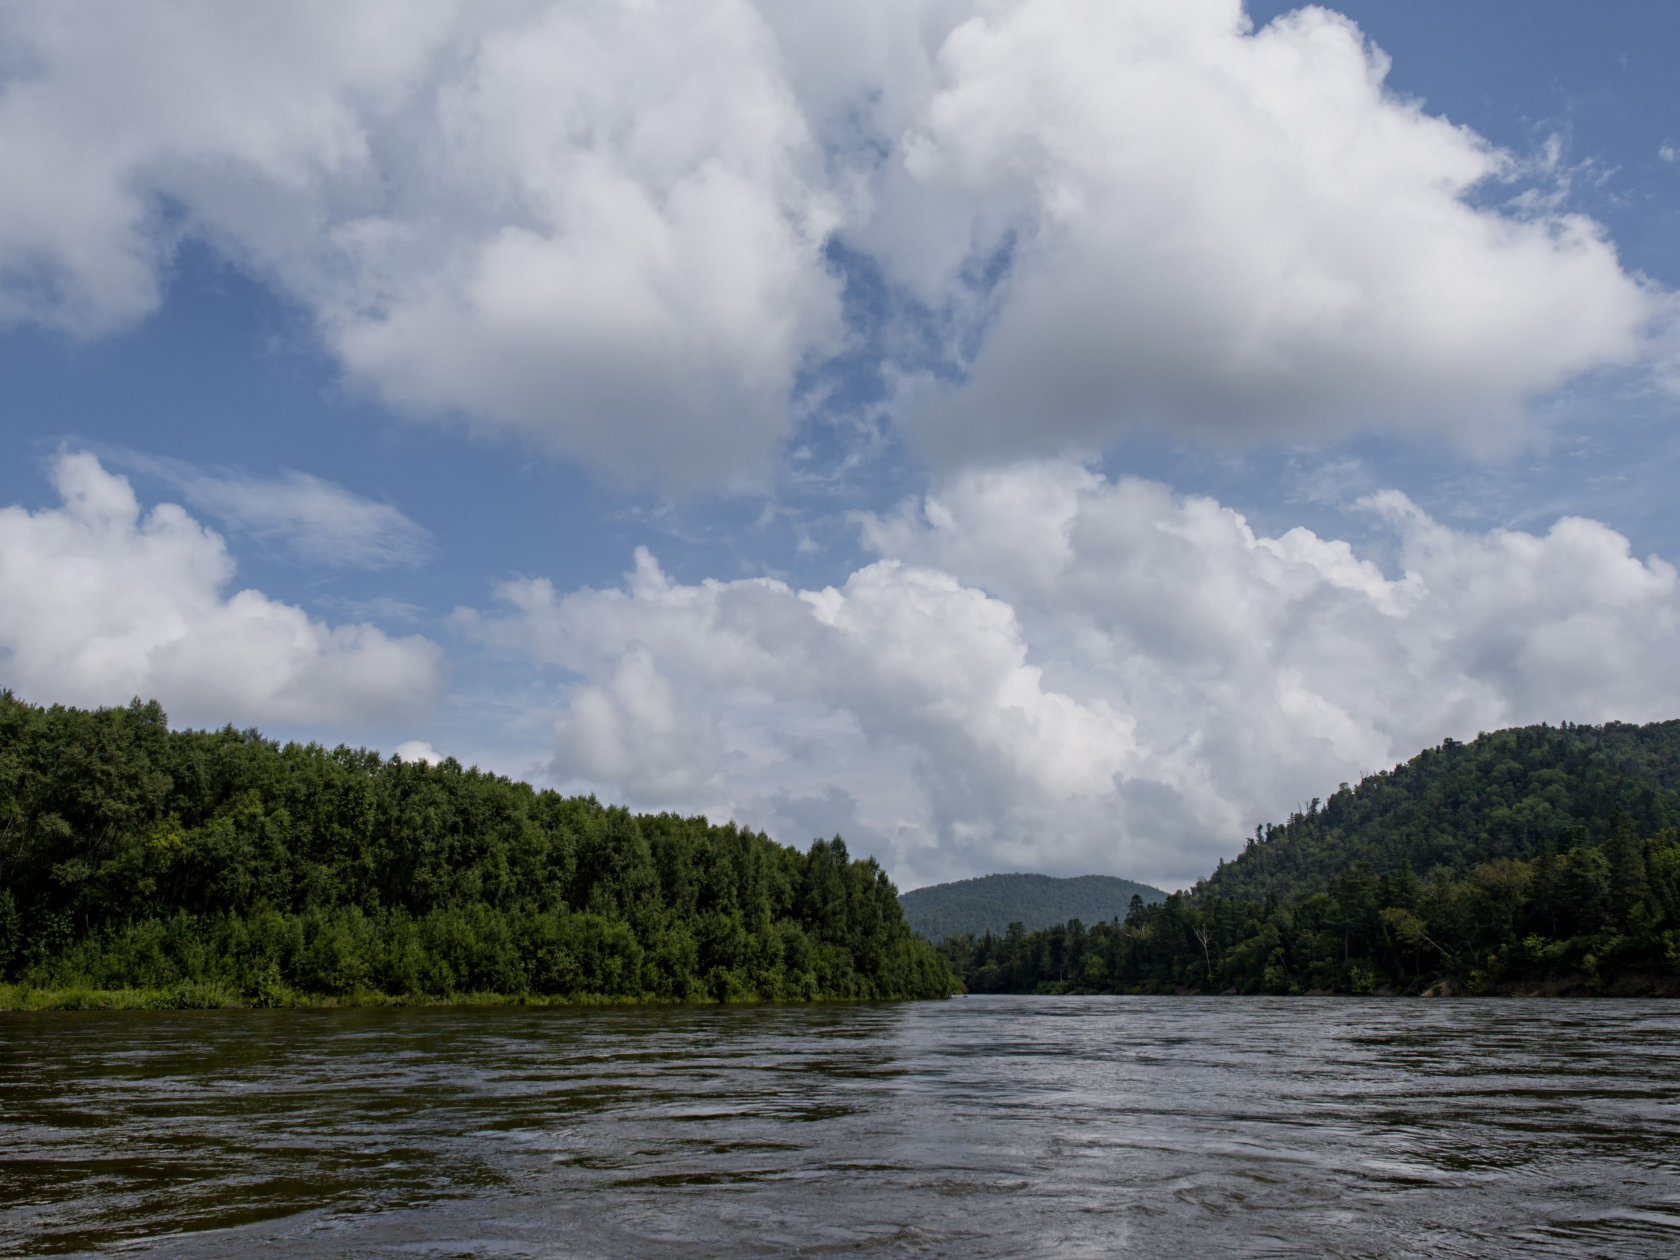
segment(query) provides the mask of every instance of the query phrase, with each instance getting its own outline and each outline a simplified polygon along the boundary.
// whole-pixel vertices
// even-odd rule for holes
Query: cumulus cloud
[[[0,682],[35,700],[85,704],[121,703],[136,695],[159,698],[177,721],[211,724],[276,722],[352,726],[428,708],[439,687],[441,659],[437,646],[418,636],[395,638],[368,624],[328,625],[252,589],[226,593],[235,569],[222,540],[172,503],[143,511],[129,483],[85,452],[58,456],[51,473],[62,504],[34,512],[15,506],[0,508]]]
[[[994,5],[960,25],[939,48],[937,87],[901,141],[864,239],[935,308],[952,310],[955,344],[977,341],[962,386],[912,390],[929,443],[951,458],[1095,447],[1139,425],[1243,439],[1338,436],[1372,427],[1456,433],[1493,445],[1521,419],[1526,402],[1587,368],[1633,360],[1656,300],[1625,272],[1599,226],[1579,215],[1537,210],[1523,218],[1472,203],[1476,190],[1515,172],[1511,156],[1384,88],[1388,62],[1347,19],[1322,8],[1302,9],[1252,33],[1237,0],[1167,0],[1095,7],[1070,0]]]
[[[1253,828],[1439,740],[1522,722],[1662,719],[1680,711],[1680,685],[1668,667],[1680,630],[1680,596],[1671,564],[1631,556],[1626,539],[1598,522],[1568,517],[1544,533],[1453,531],[1392,491],[1362,501],[1396,558],[1391,572],[1348,543],[1302,529],[1261,537],[1231,508],[1142,480],[1109,480],[1079,464],[1041,463],[960,475],[935,494],[865,522],[865,540],[880,556],[836,587],[804,591],[770,579],[674,583],[644,550],[622,588],[561,592],[541,579],[504,584],[495,609],[458,612],[459,630],[571,677],[554,718],[553,775],[560,782],[644,804],[739,816],[796,840],[840,828],[910,884],[997,869],[1107,870],[1177,886],[1205,873]]]
[[[120,451],[115,461],[165,481],[191,505],[213,516],[229,528],[285,548],[303,561],[326,567],[368,569],[419,567],[430,552],[430,533],[393,505],[364,497],[339,484],[290,469],[270,478],[235,469],[201,467],[186,461]]]
[[[228,246],[289,236],[300,249],[322,226],[300,213],[313,191],[332,181],[368,180],[374,168],[371,125],[404,98],[450,30],[448,10],[440,4],[346,6],[311,2],[279,11],[237,13],[212,3],[184,0],[144,14],[126,8],[103,13],[62,6],[8,6],[0,17],[0,186],[0,318],[36,320],[84,336],[99,334],[149,313],[160,302],[162,269],[182,231],[210,221],[232,233]]]
[[[193,231],[302,301],[350,376],[402,410],[518,432],[539,447],[592,461],[626,477],[715,482],[762,465],[788,425],[788,398],[800,363],[838,331],[838,283],[821,256],[835,214],[799,107],[786,83],[773,36],[746,2],[467,6],[444,3],[303,4],[258,13],[184,0],[151,14],[26,5],[0,14],[0,40],[12,49],[0,103],[0,319],[32,319],[88,336],[136,319],[159,305],[162,269],[181,234]]]
[[[394,756],[406,762],[416,762],[434,765],[443,761],[443,757],[428,741],[410,740],[402,743],[394,751]]]
[[[132,322],[158,307],[172,250],[190,233],[269,281],[304,308],[349,378],[404,412],[494,430],[633,479],[699,487],[754,477],[788,435],[801,371],[841,348],[840,281],[824,251],[838,239],[871,261],[893,292],[913,294],[947,348],[934,385],[918,350],[894,367],[909,380],[901,401],[933,448],[956,460],[1100,445],[1138,424],[1254,438],[1341,434],[1375,425],[1495,436],[1517,422],[1526,401],[1584,370],[1634,359],[1654,297],[1624,271],[1598,226],[1540,199],[1520,208],[1472,204],[1479,189],[1512,173],[1514,159],[1385,89],[1386,62],[1346,19],[1314,7],[1250,33],[1238,0],[1159,0],[1099,7],[1067,0],[865,0],[843,6],[694,2],[461,5],[445,0],[249,8],[179,0],[156,7],[17,5],[0,10],[0,318],[37,321],[86,337]]]

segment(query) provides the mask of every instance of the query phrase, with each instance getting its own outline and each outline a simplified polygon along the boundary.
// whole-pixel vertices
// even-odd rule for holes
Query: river
[[[1600,1001],[965,997],[946,1002],[870,1006],[0,1014],[0,1253],[436,1257],[776,1255],[1129,1256],[1680,1256],[1680,1003]]]

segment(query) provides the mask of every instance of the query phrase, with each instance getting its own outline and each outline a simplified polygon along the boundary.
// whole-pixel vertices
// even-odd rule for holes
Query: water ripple
[[[1630,1002],[970,998],[935,1004],[806,1008],[9,1014],[0,1018],[0,1254],[27,1256],[114,1252],[209,1257],[276,1247],[298,1256],[1022,1255],[1669,1256],[1680,1250],[1680,1012],[1671,1004]]]

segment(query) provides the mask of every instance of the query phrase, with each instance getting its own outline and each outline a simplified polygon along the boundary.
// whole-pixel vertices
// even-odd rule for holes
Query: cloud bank
[[[329,625],[253,589],[227,593],[235,568],[222,540],[172,503],[143,511],[127,479],[109,473],[90,453],[65,453],[56,458],[51,475],[62,504],[35,512],[16,506],[0,508],[0,683],[27,697],[81,705],[124,703],[135,695],[160,699],[175,721],[194,724],[281,723],[354,729],[390,717],[421,714],[429,708],[441,684],[441,655],[436,645],[418,636],[391,637],[370,624]]]
[[[15,51],[0,101],[0,320],[29,319],[88,337],[127,324],[159,306],[172,247],[187,233],[201,237],[302,304],[348,377],[409,414],[514,432],[539,448],[585,460],[627,478],[715,484],[762,467],[784,429],[797,366],[838,331],[838,283],[820,257],[835,214],[771,36],[750,4],[464,6],[404,3],[306,4],[258,13],[184,1],[149,14],[22,6],[0,15],[0,40]]]
[[[692,489],[761,478],[789,434],[802,372],[848,345],[832,243],[845,242],[922,316],[915,351],[890,366],[905,423],[949,463],[1092,448],[1143,425],[1242,439],[1339,436],[1373,426],[1464,434],[1489,445],[1512,435],[1529,401],[1584,371],[1637,359],[1659,296],[1623,270],[1597,224],[1537,202],[1495,204],[1516,160],[1385,88],[1386,62],[1345,18],[1309,8],[1252,32],[1237,0],[1155,0],[1102,7],[1062,0],[756,6],[743,0],[642,4],[305,3],[264,10],[182,0],[145,9],[9,5],[0,21],[0,321],[30,321],[89,337],[134,323],[163,302],[172,251],[190,235],[263,277],[304,310],[348,378],[407,414],[499,432],[627,479]]]
[[[459,631],[566,674],[563,698],[553,715],[552,778],[637,803],[739,816],[794,842],[839,827],[910,884],[997,869],[1107,870],[1178,886],[1234,853],[1251,829],[1443,738],[1525,722],[1661,719],[1680,709],[1680,686],[1668,665],[1680,615],[1674,567],[1630,555],[1627,540],[1598,522],[1568,517],[1544,533],[1453,531],[1393,491],[1363,501],[1396,556],[1391,573],[1347,543],[1300,529],[1261,537],[1231,508],[1141,480],[1111,481],[1080,465],[1052,461],[959,475],[936,493],[863,525],[877,559],[836,587],[804,591],[770,579],[674,583],[644,549],[622,588],[561,592],[542,579],[504,583],[493,609],[457,612]]]
[[[1574,214],[1506,212],[1475,200],[1518,171],[1516,159],[1385,88],[1389,64],[1349,20],[1317,7],[1286,15],[1252,35],[1237,3],[1151,3],[1099,6],[1048,0],[989,9],[956,28],[938,50],[936,87],[903,137],[866,237],[930,302],[957,310],[953,336],[978,342],[961,388],[932,390],[919,413],[929,441],[946,456],[1033,454],[1063,442],[1089,449],[1141,425],[1220,438],[1337,438],[1374,428],[1471,435],[1489,446],[1511,436],[1528,401],[1588,368],[1632,361],[1658,305],[1622,268],[1598,224]],[[1001,280],[987,274],[988,259],[1007,258]]]

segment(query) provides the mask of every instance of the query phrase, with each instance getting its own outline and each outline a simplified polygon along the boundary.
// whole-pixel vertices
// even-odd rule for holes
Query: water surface
[[[213,1257],[272,1249],[293,1256],[1033,1255],[1668,1256],[1680,1254],[1680,1005],[1638,1002],[969,997],[942,1003],[824,1007],[0,1014],[0,1254],[130,1253]]]

